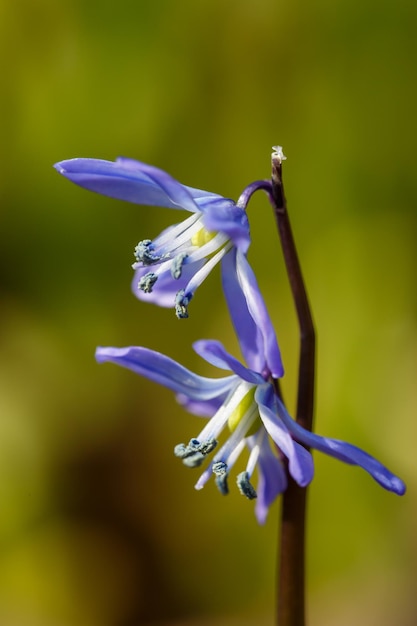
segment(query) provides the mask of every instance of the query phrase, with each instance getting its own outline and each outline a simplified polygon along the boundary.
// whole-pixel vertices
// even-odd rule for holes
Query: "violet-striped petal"
[[[236,247],[240,249],[244,255],[247,253],[250,243],[249,223],[246,213],[241,207],[236,206],[235,202],[225,199],[212,202],[207,209],[201,208],[204,214],[203,221],[205,228],[210,232],[222,232],[227,234]]]
[[[225,401],[228,394],[227,392],[209,400],[193,400],[183,394],[177,394],[176,398],[178,403],[182,406],[189,412],[197,416],[211,418]]]
[[[382,486],[386,489],[402,496],[406,490],[405,485],[401,479],[396,476],[383,465],[373,457],[359,448],[351,444],[335,439],[320,436],[314,433],[309,432],[292,419],[282,402],[277,399],[277,410],[282,420],[294,438],[305,445],[318,450],[349,464],[360,466],[366,471]]]
[[[258,461],[259,469],[259,477],[257,487],[257,499],[255,508],[255,512],[257,519],[260,524],[264,524],[266,520],[269,508],[276,498],[279,495],[285,491],[287,487],[287,477],[282,463],[272,451],[267,437],[264,437],[261,444],[261,450]]]
[[[251,369],[257,372],[265,371],[266,365],[265,357],[263,351],[263,339],[259,329],[249,311],[246,298],[238,281],[236,266],[236,249],[232,249],[222,260],[222,279],[223,289],[229,311],[239,342],[241,350],[246,362]]]
[[[268,368],[273,377],[278,378],[283,376],[284,370],[275,332],[263,299],[260,293],[259,288],[254,273],[249,264],[245,256],[237,249],[236,264],[237,274],[239,282],[245,296],[249,312],[258,327],[263,339],[263,352],[266,362]]]
[[[113,162],[99,159],[83,158],[76,158],[59,162],[54,166],[57,171],[73,182],[89,190],[114,198],[139,204],[160,206],[175,209],[183,209],[193,212],[200,211],[190,192],[186,187],[174,179],[167,173],[160,169],[132,159],[120,158]]]
[[[172,359],[160,353],[141,347],[129,347],[123,348],[99,347],[96,351],[96,358],[98,362],[113,362],[172,390],[186,395],[193,400],[209,400],[227,392],[236,382],[236,376],[231,376],[215,379],[203,377],[195,374]]]
[[[221,369],[231,370],[242,379],[250,383],[257,384],[262,384],[264,381],[261,375],[248,369],[226,351],[221,343],[215,340],[199,340],[194,343],[193,347],[197,354],[198,354],[208,362]]]
[[[308,485],[312,480],[314,473],[314,466],[311,454],[302,446],[293,439],[289,431],[283,421],[276,414],[273,407],[273,392],[270,384],[266,384],[257,388],[255,394],[255,400],[258,404],[260,416],[265,428],[272,439],[288,460],[290,474],[299,485],[303,487]]]

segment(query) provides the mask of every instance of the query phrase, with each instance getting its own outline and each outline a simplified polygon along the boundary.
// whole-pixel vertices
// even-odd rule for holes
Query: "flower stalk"
[[[313,423],[315,376],[315,333],[313,321],[287,210],[282,177],[282,151],[279,147],[272,153],[272,193],[270,197],[278,229],[286,267],[297,315],[300,333],[300,348],[296,421],[308,431],[312,430]],[[307,488],[301,487],[289,476],[288,489],[283,493],[281,516],[279,557],[278,599],[277,622],[280,626],[305,626],[305,529]]]

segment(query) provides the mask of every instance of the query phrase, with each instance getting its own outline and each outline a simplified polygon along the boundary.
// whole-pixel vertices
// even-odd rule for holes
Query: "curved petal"
[[[175,209],[183,209],[193,212],[200,211],[189,190],[164,171],[157,168],[132,159],[120,158],[113,162],[99,159],[83,158],[76,158],[62,161],[54,165],[55,169],[67,178],[82,187],[106,196],[139,204],[159,206]]]
[[[268,367],[273,377],[278,378],[283,376],[284,370],[275,332],[263,299],[260,293],[258,285],[254,274],[247,260],[241,251],[237,250],[236,261],[236,267],[238,279],[244,294],[249,312],[258,327],[263,339],[263,353]]]
[[[221,194],[219,194],[191,187],[184,185],[184,186],[199,206],[200,210],[204,211],[204,207],[212,202],[216,199],[223,200],[227,202],[233,202],[233,200],[224,198]]]
[[[366,471],[382,486],[386,489],[402,496],[406,492],[406,487],[402,480],[392,473],[383,465],[373,457],[354,445],[335,439],[319,436],[304,429],[296,422],[291,417],[283,404],[277,398],[277,409],[282,420],[295,439],[301,442],[305,445],[311,447],[347,463],[360,466]]]
[[[249,311],[246,298],[238,281],[236,265],[236,249],[232,249],[222,260],[222,281],[223,289],[229,311],[242,353],[246,362],[251,369],[257,372],[263,372],[266,366],[263,348],[263,340],[259,329]]]
[[[264,381],[261,375],[248,369],[244,366],[232,356],[228,354],[220,342],[215,340],[201,340],[194,342],[193,347],[197,354],[213,365],[221,369],[231,370],[242,379],[250,383],[257,384],[262,384]]]
[[[243,209],[239,207],[231,200],[223,198],[221,199],[213,200],[204,205],[199,205],[203,213],[203,222],[207,230],[211,232],[215,232],[219,231],[225,233],[229,237],[236,247],[240,249],[246,254],[250,244],[250,238],[249,225],[246,213]]]
[[[98,347],[96,351],[96,358],[99,363],[109,361],[127,368],[140,375],[166,387],[178,393],[182,393],[194,400],[208,400],[224,394],[236,383],[236,378],[232,376],[216,379],[207,378],[195,374],[172,359],[160,353],[141,347],[114,348],[110,347]]]
[[[179,404],[185,408],[189,412],[197,416],[210,418],[216,413],[227,397],[227,393],[225,393],[208,400],[193,400],[183,394],[177,394],[176,398]]]
[[[258,463],[259,469],[259,477],[257,487],[257,499],[255,508],[255,512],[257,519],[260,524],[264,524],[270,507],[277,497],[287,489],[287,477],[282,463],[272,451],[269,444],[267,437],[262,440]]]
[[[312,456],[307,450],[293,439],[289,431],[284,423],[274,411],[274,395],[271,385],[266,384],[261,387],[258,387],[255,393],[255,400],[258,404],[260,416],[265,428],[270,436],[284,455],[288,458],[290,474],[301,487],[308,485],[312,480],[314,473],[314,468]]]

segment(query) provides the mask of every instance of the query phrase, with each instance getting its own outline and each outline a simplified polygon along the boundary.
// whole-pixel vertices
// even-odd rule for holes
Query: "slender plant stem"
[[[309,304],[287,211],[282,178],[282,153],[280,149],[272,154],[272,194],[269,194],[276,220],[288,276],[297,313],[300,335],[300,351],[296,419],[305,429],[312,430],[313,420],[315,376],[315,332]],[[277,622],[279,626],[305,626],[305,527],[307,490],[298,486],[289,475],[287,489],[283,494],[280,532],[278,600]]]

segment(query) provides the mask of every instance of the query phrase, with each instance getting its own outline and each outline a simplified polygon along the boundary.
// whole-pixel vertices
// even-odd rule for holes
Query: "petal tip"
[[[62,165],[63,162],[58,162],[54,164],[53,163],[53,167],[58,173],[63,174],[65,173],[65,169]]]
[[[395,480],[393,480],[392,487],[392,491],[397,494],[401,496],[405,494],[407,489],[405,483],[400,479],[396,477],[395,476]]]

